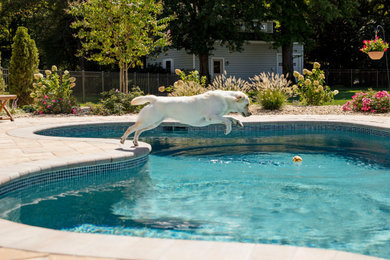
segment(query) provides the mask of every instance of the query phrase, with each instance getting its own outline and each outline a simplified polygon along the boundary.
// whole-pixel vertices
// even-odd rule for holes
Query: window
[[[222,74],[224,70],[224,62],[223,58],[212,58],[212,71],[214,76],[220,74]]]
[[[172,73],[174,72],[174,68],[173,59],[164,59],[163,62],[162,66],[164,66],[162,67],[171,73]]]

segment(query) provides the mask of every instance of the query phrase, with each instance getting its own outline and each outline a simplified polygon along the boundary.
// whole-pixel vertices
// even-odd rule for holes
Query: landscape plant
[[[359,50],[366,54],[369,52],[376,51],[383,52],[387,51],[388,47],[388,43],[383,41],[383,39],[376,37],[375,39],[371,40],[364,40],[363,42],[364,46]]]
[[[128,94],[124,93],[116,89],[112,89],[109,91],[103,92],[101,93],[102,97],[98,104],[89,103],[87,104],[90,108],[90,113],[97,115],[123,115],[123,114],[139,112],[142,106],[131,106],[131,100],[136,97],[144,94],[139,87],[134,86]]]
[[[70,76],[69,72],[65,70],[61,78],[58,72],[57,67],[53,65],[51,70],[45,70],[45,76],[40,73],[34,74],[33,92],[30,95],[35,101],[32,107],[32,111],[36,114],[58,114],[62,113],[69,114],[77,114],[79,111],[79,107],[76,102],[76,99],[72,95],[72,89],[76,84],[76,78]]]
[[[282,75],[271,73],[264,73],[264,72],[259,75],[255,75],[252,79],[251,77],[247,87],[256,93],[255,96],[260,105],[265,109],[272,110],[280,109],[285,103],[288,97],[292,96],[292,91],[290,86],[291,82],[282,74]]]
[[[30,38],[27,28],[23,27],[18,27],[12,46],[12,53],[9,70],[9,93],[18,95],[18,101],[19,105],[25,105],[33,103],[33,99],[30,95],[33,90],[32,88],[34,79],[33,77],[34,73],[38,71],[39,58],[38,57],[38,50],[34,40]]]
[[[368,92],[362,92],[356,93],[353,97],[352,95],[352,100],[343,105],[343,111],[369,112],[372,113],[385,113],[390,111],[390,94],[386,91],[374,91],[370,88]]]
[[[176,81],[173,85],[165,88],[163,86],[159,88],[159,91],[168,93],[169,96],[191,96],[200,94],[204,93],[208,91],[207,86],[207,82],[206,84],[207,78],[204,76],[199,76],[199,72],[196,70],[192,71],[187,74],[183,71],[179,69],[176,69],[175,72],[180,78],[180,80]]]
[[[301,105],[313,105],[315,106],[322,105],[327,102],[330,102],[334,100],[334,95],[338,95],[338,90],[331,91],[329,86],[325,85],[325,76],[324,72],[320,68],[320,64],[317,62],[315,62],[311,71],[307,69],[303,69],[303,75],[296,71],[295,70],[293,75],[297,81],[297,84],[293,85],[293,91],[294,95],[298,95]]]
[[[215,77],[211,85],[209,85],[209,89],[211,90],[215,90],[219,89],[220,90],[237,91],[241,91],[245,92],[249,91],[249,89],[248,82],[240,78],[236,78],[235,76],[231,76],[227,77],[227,73],[225,70],[224,73],[219,75]]]

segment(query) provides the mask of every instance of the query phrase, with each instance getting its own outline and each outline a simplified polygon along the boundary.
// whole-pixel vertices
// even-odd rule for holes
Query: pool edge
[[[81,234],[35,227],[0,219],[0,247],[5,247],[42,252],[82,256],[104,257],[130,259],[181,259],[185,258],[194,259],[259,259],[299,259],[383,259],[380,258],[332,250],[261,244],[251,244],[231,242],[216,242],[147,238],[110,236],[111,235]],[[96,155],[83,157],[77,156],[63,157],[65,160],[50,160],[54,163],[49,166],[41,164],[37,161],[23,163],[24,170],[20,171],[16,174],[11,174],[10,178],[33,173],[39,170],[46,170],[58,167],[67,167],[68,163],[81,164],[85,163],[108,162],[107,160],[120,160],[126,157],[121,156],[116,153],[112,154],[108,153],[102,153],[100,158]],[[62,140],[86,142],[104,142],[108,144],[117,144],[117,140],[103,139],[79,140],[83,138],[66,138],[44,137],[41,140]],[[357,124],[352,122],[345,123],[368,127],[378,127],[389,131],[389,127],[375,126],[367,124]],[[27,136],[17,136],[21,138],[30,138]],[[318,120],[318,121],[333,122],[333,121]],[[48,160],[42,160],[46,165]],[[305,119],[301,121],[313,121]],[[34,134],[31,138],[37,138]],[[267,122],[277,122],[272,120]]]

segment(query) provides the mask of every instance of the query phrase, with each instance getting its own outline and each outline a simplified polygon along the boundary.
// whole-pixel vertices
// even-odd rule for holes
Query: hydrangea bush
[[[367,93],[361,92],[357,93],[352,97],[352,101],[348,101],[347,103],[343,105],[343,111],[355,111],[375,113],[384,113],[390,111],[390,94],[386,91],[380,91],[376,92],[370,89]]]
[[[206,82],[207,78],[204,76],[200,78],[199,72],[195,70],[190,72],[187,74],[183,71],[179,69],[176,69],[175,72],[181,79],[177,81],[172,86],[166,87],[162,86],[158,88],[160,92],[167,92],[169,96],[191,96],[200,94],[204,93],[208,91]]]
[[[294,71],[294,76],[297,80],[297,84],[293,86],[293,90],[294,94],[299,96],[301,104],[306,105],[316,105],[314,106],[322,105],[327,102],[330,102],[334,100],[334,95],[338,95],[338,90],[331,91],[329,87],[325,85],[325,76],[324,72],[320,68],[320,64],[317,62],[315,62],[311,71],[307,69],[303,69],[303,75],[296,71]]]
[[[45,70],[45,76],[40,73],[34,75],[33,91],[30,96],[35,99],[32,109],[35,114],[58,114],[62,113],[71,114],[77,114],[80,110],[77,104],[75,99],[72,95],[72,89],[76,84],[76,78],[70,76],[69,71],[64,71],[62,78],[58,73],[57,67],[53,65],[51,70]]]

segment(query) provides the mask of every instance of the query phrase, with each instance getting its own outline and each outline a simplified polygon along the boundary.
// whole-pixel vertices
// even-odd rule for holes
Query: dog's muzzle
[[[250,112],[242,112],[244,113],[240,113],[245,117],[248,117],[252,115],[252,113]]]

